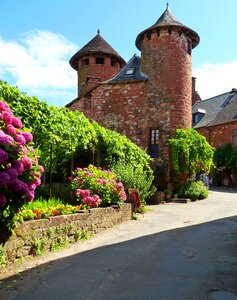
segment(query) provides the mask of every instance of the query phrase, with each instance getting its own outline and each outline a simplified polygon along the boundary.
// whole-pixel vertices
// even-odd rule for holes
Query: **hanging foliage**
[[[199,172],[209,172],[211,167],[213,164],[213,158],[214,150],[209,144],[203,136],[193,129],[189,128],[190,129],[177,129],[174,138],[170,139],[171,152],[172,158],[172,165],[174,174],[176,179],[180,176],[187,174],[190,179],[193,175]]]

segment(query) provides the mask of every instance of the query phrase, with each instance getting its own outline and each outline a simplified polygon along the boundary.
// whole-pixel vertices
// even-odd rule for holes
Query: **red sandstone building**
[[[192,114],[193,112],[193,128],[197,130],[201,134],[206,137],[207,141],[215,148],[228,144],[232,144],[233,148],[237,148],[237,89],[232,89],[231,91],[208,99],[201,101],[196,102],[193,107]],[[237,179],[236,174],[231,174],[231,169],[225,168],[217,172],[217,185],[232,186],[237,186]]]
[[[69,109],[82,111],[87,117],[96,121],[107,128],[115,130],[125,135],[138,145],[146,149],[152,157],[161,159],[167,171],[170,167],[169,158],[169,146],[168,139],[173,136],[177,128],[188,128],[192,126],[192,49],[199,44],[199,37],[196,32],[177,21],[168,7],[155,24],[143,31],[137,36],[136,45],[141,52],[141,58],[135,55],[126,63],[121,57],[101,36],[99,32],[95,37],[71,58],[70,65],[78,72],[78,97],[67,105]],[[169,172],[165,179],[169,181]]]

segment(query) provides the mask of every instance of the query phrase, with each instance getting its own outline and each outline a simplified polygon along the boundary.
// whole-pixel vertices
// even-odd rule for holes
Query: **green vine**
[[[34,137],[34,143],[40,155],[40,163],[44,165],[46,172],[55,173],[59,170],[63,170],[63,166],[70,162],[74,154],[86,151],[97,154],[97,164],[108,165],[115,161],[119,160],[135,166],[140,165],[149,169],[150,157],[147,153],[137,146],[124,136],[118,133],[104,128],[95,122],[91,123],[80,111],[72,111],[64,107],[59,107],[51,106],[35,97],[30,97],[25,93],[21,92],[17,88],[9,86],[6,82],[0,81],[0,95],[9,105],[14,115],[24,121],[24,126],[30,130]]]
[[[173,171],[175,179],[178,180],[180,176],[187,174],[190,179],[195,174],[199,172],[209,172],[213,164],[213,160],[214,150],[209,144],[203,136],[193,129],[189,128],[190,129],[177,129],[174,138],[169,140],[171,148],[172,162]]]

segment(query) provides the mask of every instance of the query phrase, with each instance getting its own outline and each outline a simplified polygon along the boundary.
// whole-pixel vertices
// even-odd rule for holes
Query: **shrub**
[[[37,186],[39,186],[41,182],[41,175],[43,169],[38,163],[36,152],[33,148],[33,138],[31,133],[23,131],[23,126],[20,120],[12,115],[12,113],[8,105],[4,102],[0,100],[0,219],[8,229],[12,229],[14,226],[16,221],[15,217],[19,212],[22,205],[26,202],[32,201],[34,198],[34,192]]]
[[[110,171],[101,169],[91,165],[89,167],[84,169],[78,168],[73,172],[73,175],[70,179],[70,184],[74,197],[76,197],[77,201],[87,208],[92,207],[96,207],[100,205],[105,206],[112,204],[116,204],[121,205],[126,199],[126,194],[122,183],[117,181],[116,177],[114,173]]]
[[[130,188],[138,189],[142,204],[143,203],[144,204],[146,200],[147,199],[153,195],[156,190],[155,186],[153,184],[154,177],[151,169],[144,170],[141,166],[134,166],[130,164],[125,164],[121,162],[112,165],[111,169],[116,175],[118,179],[118,180],[122,182],[126,191]]]
[[[201,181],[190,181],[187,183],[179,189],[177,193],[179,198],[190,198],[191,200],[204,199],[208,197],[208,188],[204,186],[203,182]]]

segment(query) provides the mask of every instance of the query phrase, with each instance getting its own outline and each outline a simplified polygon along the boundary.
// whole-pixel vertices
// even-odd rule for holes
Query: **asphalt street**
[[[210,299],[211,293],[218,291],[227,291],[237,295],[237,192],[233,190],[211,191],[208,199],[187,204],[167,204],[156,206],[150,206],[150,210],[146,213],[144,217],[140,216],[137,221],[129,221],[98,235],[90,240],[80,243],[69,249],[63,251],[56,257],[49,257],[42,264],[1,281],[0,288],[0,299],[35,300],[65,300],[69,299],[96,300],[140,300],[151,300],[156,299],[163,300],[199,300]]]

